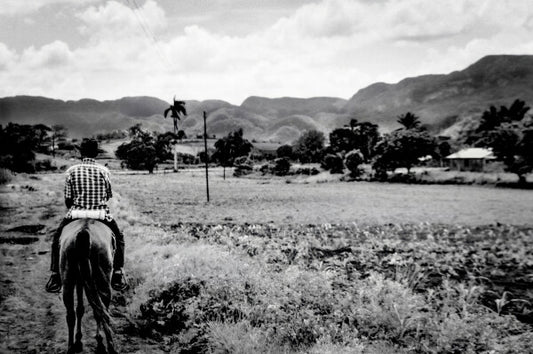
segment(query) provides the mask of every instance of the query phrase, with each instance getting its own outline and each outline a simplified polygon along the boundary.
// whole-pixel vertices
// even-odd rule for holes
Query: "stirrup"
[[[123,291],[129,288],[125,275],[122,269],[118,269],[114,271],[113,272],[111,282],[111,287],[116,291]]]
[[[53,273],[50,278],[45,287],[45,290],[50,293],[58,293],[61,291],[61,287],[62,287],[60,275],[57,273]]]

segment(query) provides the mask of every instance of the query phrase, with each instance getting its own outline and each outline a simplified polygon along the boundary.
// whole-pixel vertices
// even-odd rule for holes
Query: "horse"
[[[103,353],[116,354],[111,326],[111,319],[108,309],[111,298],[111,287],[110,283],[115,245],[114,236],[110,228],[100,221],[93,219],[77,219],[66,225],[61,233],[60,242],[60,269],[63,291],[62,297],[66,310],[66,318],[68,329],[68,354],[81,352],[83,350],[81,324],[84,313],[84,306],[83,295],[85,291],[87,299],[92,308],[97,327],[96,339],[97,343],[97,353]],[[103,340],[102,331],[105,336],[107,344],[107,352]],[[74,291],[77,295],[77,306],[75,310]],[[74,328],[76,324],[76,334],[74,342]]]

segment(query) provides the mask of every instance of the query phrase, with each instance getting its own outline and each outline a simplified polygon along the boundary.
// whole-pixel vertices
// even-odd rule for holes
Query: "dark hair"
[[[98,144],[97,140],[93,139],[84,138],[80,145],[79,150],[82,157],[91,158],[95,158],[98,154]]]

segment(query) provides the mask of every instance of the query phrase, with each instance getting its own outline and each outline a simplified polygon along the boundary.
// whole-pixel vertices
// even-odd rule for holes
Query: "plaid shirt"
[[[107,218],[111,218],[107,204],[112,195],[108,169],[96,163],[94,159],[84,158],[81,163],[69,168],[66,173],[65,190],[64,189],[65,199],[70,199],[74,202],[67,215],[69,218],[72,210],[105,210]]]

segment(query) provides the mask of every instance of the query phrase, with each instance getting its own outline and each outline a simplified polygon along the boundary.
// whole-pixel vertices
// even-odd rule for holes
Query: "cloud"
[[[386,0],[382,1],[326,0],[306,4],[267,28],[240,35],[223,35],[196,24],[172,33],[165,11],[155,0],[148,0],[138,9],[132,9],[117,1],[108,1],[103,4],[90,6],[78,11],[76,18],[86,41],[77,47],[58,40],[38,48],[29,47],[20,54],[0,43],[0,81],[14,83],[0,87],[0,95],[27,93],[45,94],[51,97],[108,99],[132,95],[152,95],[164,98],[176,95],[184,99],[218,98],[238,103],[250,95],[311,97],[324,96],[351,97],[358,89],[377,81],[395,82],[409,76],[459,70],[488,54],[533,53],[533,12],[528,0],[503,1],[499,0],[445,0],[429,3],[424,0]]]
[[[151,37],[158,31],[167,26],[165,14],[162,8],[158,6],[156,2],[152,0],[148,0],[142,7],[136,7],[130,8],[119,2],[115,1],[109,1],[104,4],[97,7],[92,6],[77,15],[83,24],[79,30],[88,35],[93,38],[112,38],[135,37],[145,35]]]
[[[6,15],[11,16],[31,13],[36,11],[43,7],[50,5],[61,4],[68,4],[72,5],[81,6],[93,2],[102,1],[100,0],[33,0],[29,1],[17,0],[3,0],[0,9],[0,15]]]
[[[63,69],[72,63],[73,55],[66,43],[59,41],[55,41],[38,49],[31,47],[25,50],[22,55],[20,61],[26,69],[36,69],[40,70],[47,69],[53,69],[58,68]]]

